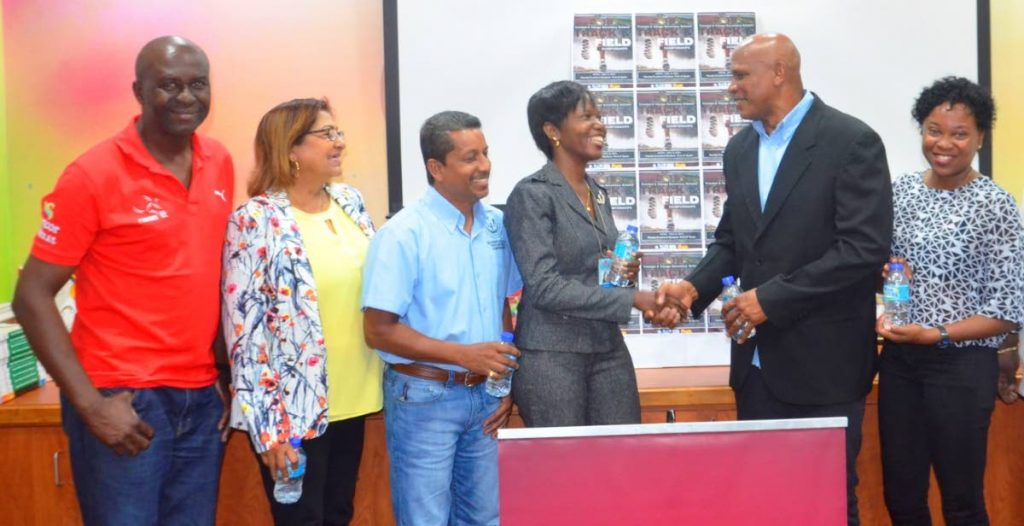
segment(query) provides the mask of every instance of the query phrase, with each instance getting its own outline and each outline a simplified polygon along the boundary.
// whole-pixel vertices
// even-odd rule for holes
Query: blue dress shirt
[[[522,280],[514,261],[503,221],[503,213],[495,207],[478,202],[474,205],[472,232],[463,231],[465,216],[431,186],[420,199],[397,214],[380,229],[371,242],[364,268],[362,306],[398,314],[401,322],[422,334],[435,339],[464,344],[498,341],[503,330],[503,309],[506,298],[522,287]],[[412,363],[410,359],[379,350],[379,354],[386,363]],[[466,370],[453,364],[429,363],[437,367],[459,371]]]
[[[758,185],[760,206],[763,211],[775,177],[784,155],[798,127],[806,115],[813,103],[814,97],[811,92],[805,90],[804,95],[794,108],[781,120],[770,135],[766,131],[762,121],[753,121],[752,126],[759,136],[758,161]],[[752,364],[760,369],[759,351],[755,348]]]

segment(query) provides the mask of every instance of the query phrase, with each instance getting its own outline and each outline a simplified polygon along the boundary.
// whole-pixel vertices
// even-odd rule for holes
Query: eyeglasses
[[[333,126],[328,126],[323,128],[308,131],[303,135],[314,135],[323,138],[332,142],[343,141],[345,140],[345,135],[343,131]]]

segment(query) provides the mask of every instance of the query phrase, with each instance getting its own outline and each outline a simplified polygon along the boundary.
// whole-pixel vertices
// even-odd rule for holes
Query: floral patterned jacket
[[[328,425],[326,352],[314,278],[288,198],[283,191],[252,197],[230,216],[223,254],[222,317],[233,381],[231,426],[247,431],[257,451],[262,452],[293,437],[312,438],[322,434]],[[328,193],[359,226],[368,237],[372,237],[374,229],[360,193],[344,183],[327,186]]]

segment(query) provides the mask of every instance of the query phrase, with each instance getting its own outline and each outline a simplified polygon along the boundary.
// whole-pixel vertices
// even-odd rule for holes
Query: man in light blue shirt
[[[510,396],[499,399],[486,394],[483,384],[488,376],[502,376],[517,364],[505,355],[519,356],[518,349],[499,342],[502,330],[511,330],[508,297],[523,286],[512,256],[501,211],[479,201],[488,194],[491,162],[479,119],[465,113],[450,111],[431,116],[421,128],[420,141],[430,187],[417,202],[402,210],[379,231],[371,243],[365,264],[362,300],[366,339],[386,363],[384,386],[386,437],[391,466],[390,478],[394,511],[398,525],[498,524],[497,447],[493,435],[507,421],[511,406]]]
[[[663,286],[658,295],[675,298],[698,315],[719,295],[723,276],[740,276],[746,291],[722,306],[726,329],[735,339],[731,346],[730,384],[735,394],[739,420],[825,417],[846,417],[847,524],[858,526],[856,459],[859,451],[866,396],[871,390],[876,364],[875,297],[879,272],[889,256],[892,233],[892,189],[884,147],[878,134],[862,121],[829,106],[803,88],[799,51],[788,37],[778,34],[755,35],[732,53],[730,90],[741,116],[752,123],[731,138],[722,159],[728,197],[714,238],[700,264],[683,282]]]
[[[798,127],[814,102],[814,95],[809,91],[805,90],[803,96],[793,109],[771,130],[766,130],[764,121],[758,120],[751,123],[752,128],[756,131],[760,139],[758,151],[758,168],[757,175],[760,207],[763,212],[770,191],[781,161]],[[761,368],[759,351],[755,348],[752,364],[756,367]]]

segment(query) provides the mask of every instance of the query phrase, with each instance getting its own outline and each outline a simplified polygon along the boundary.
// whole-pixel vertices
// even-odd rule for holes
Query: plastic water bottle
[[[274,473],[276,480],[273,494],[275,499],[280,503],[285,504],[289,504],[297,502],[301,496],[302,492],[302,480],[306,467],[306,456],[301,446],[301,438],[297,437],[290,438],[290,444],[296,452],[298,456],[298,466],[293,469],[288,461],[288,472],[289,480],[286,481],[279,477],[280,473]]]
[[[891,326],[903,326],[909,324],[911,294],[910,289],[910,280],[904,273],[904,267],[902,263],[892,262],[889,266],[889,272],[883,287],[883,295],[884,311],[888,318]]]
[[[485,389],[488,394],[495,397],[500,398],[507,396],[511,391],[511,384],[514,368],[509,368],[506,375],[502,378],[496,378],[490,377],[486,380]],[[514,343],[514,333],[505,331],[501,334],[501,343],[508,345]],[[510,354],[505,354],[508,358],[515,361],[516,357]]]
[[[623,269],[623,264],[632,262],[636,260],[636,255],[639,245],[637,236],[638,230],[635,225],[628,225],[625,231],[620,234],[617,239],[614,250],[615,261],[609,275],[608,281],[616,287],[630,287],[634,284],[620,274]]]
[[[719,297],[723,307],[727,303],[743,292],[739,282],[735,277],[730,275],[722,278],[721,282],[723,286],[723,289]],[[733,337],[735,341],[740,333],[746,328],[748,322],[744,322],[740,329]],[[748,340],[756,335],[756,328],[752,328],[750,332],[747,336]]]

